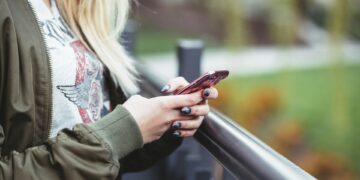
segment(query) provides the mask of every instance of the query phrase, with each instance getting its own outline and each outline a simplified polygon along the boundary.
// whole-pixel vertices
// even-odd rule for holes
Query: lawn
[[[173,52],[175,53],[177,41],[181,39],[198,39],[203,40],[206,47],[212,47],[216,46],[216,41],[212,40],[207,37],[202,37],[199,35],[192,34],[188,34],[180,32],[170,31],[162,29],[154,28],[147,26],[140,26],[139,29],[137,38],[137,42],[136,50],[138,55],[142,55],[158,53],[164,53]]]
[[[306,141],[313,149],[336,152],[342,155],[356,167],[358,172],[360,172],[360,129],[360,65],[336,68],[333,67],[298,71],[286,71],[278,73],[245,77],[241,76],[233,76],[219,85],[219,89],[226,91],[220,96],[232,96],[225,104],[220,105],[226,108],[226,113],[241,124],[243,123],[242,116],[237,116],[238,112],[244,113],[244,107],[248,106],[254,93],[262,89],[272,90],[278,94],[279,106],[271,117],[271,122],[275,124],[280,121],[298,121],[304,128],[304,133]]]
[[[307,70],[295,71],[286,71],[264,75],[250,76],[232,76],[227,80],[219,84],[218,87],[221,93],[219,99],[211,103],[244,127],[251,119],[244,123],[244,119],[250,116],[242,114],[251,114],[260,109],[260,114],[250,115],[252,119],[265,116],[271,121],[268,121],[266,127],[261,127],[258,136],[266,141],[268,129],[273,126],[285,121],[292,121],[300,124],[303,129],[303,134],[306,144],[316,151],[327,152],[334,152],[341,155],[360,175],[360,131],[360,65],[352,65],[354,66],[320,68]],[[200,36],[146,27],[140,27],[138,32],[136,49],[138,56],[156,53],[175,53],[177,40],[185,38],[192,39]],[[213,41],[202,37],[208,49],[220,45]],[[277,96],[275,97],[267,97],[261,101],[254,105],[254,101],[258,100],[259,93],[262,96]],[[275,107],[262,107],[264,106],[277,106]],[[254,108],[249,110],[249,106]]]

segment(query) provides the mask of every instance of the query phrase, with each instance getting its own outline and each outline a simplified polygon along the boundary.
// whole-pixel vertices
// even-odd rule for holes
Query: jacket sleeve
[[[57,137],[49,140],[42,145],[29,148],[22,153],[13,151],[9,155],[0,157],[0,178],[5,180],[10,179],[18,180],[29,179],[50,179],[54,180],[61,179],[115,179],[119,172],[119,160],[134,150],[142,147],[142,139],[140,131],[135,121],[127,110],[121,106],[117,106],[117,108],[102,119],[89,125],[81,124],[76,125],[73,130],[65,129],[60,132]],[[0,147],[2,147],[5,139],[3,129],[0,125]]]
[[[160,139],[151,143],[147,144],[145,144],[143,148],[134,151],[122,159],[120,161],[122,166],[121,168],[121,172],[124,173],[129,172],[140,171],[145,169],[151,166],[159,160],[167,156],[172,153],[175,149],[181,145],[183,138],[179,137],[175,137],[172,130],[168,130]]]

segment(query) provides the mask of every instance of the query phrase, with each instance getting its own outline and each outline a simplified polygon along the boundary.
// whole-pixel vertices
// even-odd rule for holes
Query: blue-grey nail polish
[[[165,92],[169,90],[170,89],[170,85],[165,85],[161,90],[161,92]]]
[[[179,137],[181,136],[181,132],[179,131],[175,131],[173,134],[174,136]]]
[[[184,107],[181,109],[181,113],[185,115],[187,115],[191,113],[191,108],[189,107]]]
[[[181,127],[181,123],[179,122],[175,122],[172,126],[173,129],[179,129]]]
[[[205,97],[209,97],[211,91],[209,90],[211,89],[205,89],[203,94],[204,94]]]

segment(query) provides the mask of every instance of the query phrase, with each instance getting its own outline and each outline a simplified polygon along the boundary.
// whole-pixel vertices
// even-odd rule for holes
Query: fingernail
[[[203,94],[205,97],[209,97],[209,96],[211,92],[211,90],[209,89],[205,89],[203,93]]]
[[[189,107],[184,107],[181,109],[181,113],[185,115],[187,115],[191,113],[191,108]]]
[[[169,90],[170,88],[170,84],[169,86],[168,84],[164,86],[161,90],[162,93],[163,91],[163,93]]]
[[[172,126],[173,129],[179,129],[181,127],[181,123],[179,122],[175,122]]]
[[[181,132],[179,131],[175,131],[173,134],[174,136],[179,137],[181,136]]]

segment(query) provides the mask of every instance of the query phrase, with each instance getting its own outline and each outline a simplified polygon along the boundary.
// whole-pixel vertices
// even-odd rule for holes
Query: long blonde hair
[[[121,86],[122,89],[127,96],[134,93],[138,92],[137,79],[137,73],[132,59],[127,54],[123,47],[118,42],[118,38],[124,28],[127,19],[128,11],[130,5],[128,0],[58,0],[57,3],[60,11],[71,28],[74,32],[86,46],[94,51],[103,63],[108,68],[111,73],[112,78],[117,86]]]

